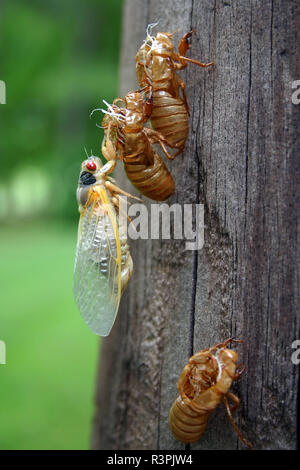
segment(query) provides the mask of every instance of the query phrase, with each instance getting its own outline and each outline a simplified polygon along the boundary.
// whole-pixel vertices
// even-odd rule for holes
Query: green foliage
[[[121,11],[122,0],[2,0],[0,6],[0,79],[6,82],[6,105],[0,105],[0,222],[11,222],[3,226],[0,233],[1,285],[1,319],[0,340],[5,341],[7,349],[7,365],[0,365],[1,395],[0,449],[80,449],[89,447],[97,353],[99,341],[86,327],[74,303],[72,293],[73,268],[77,230],[78,211],[76,191],[80,165],[85,156],[84,147],[99,155],[103,133],[95,126],[102,121],[102,113],[97,113],[90,119],[90,112],[101,105],[103,99],[111,102],[117,94]],[[64,224],[69,218],[73,225]]]
[[[117,93],[121,11],[122,0],[106,1],[86,0],[62,1],[20,1],[7,1],[1,5],[0,28],[0,79],[5,81],[7,90],[7,104],[0,107],[0,144],[1,166],[0,184],[8,190],[17,172],[24,166],[39,167],[46,175],[51,189],[49,198],[44,213],[64,217],[77,217],[75,194],[80,164],[85,157],[84,147],[99,154],[103,133],[95,126],[102,121],[102,113],[95,114],[92,119],[89,118],[90,112],[101,104],[103,99],[112,101]],[[10,211],[10,215],[15,219],[15,213]]]
[[[35,224],[3,229],[0,236],[0,253],[2,269],[0,273],[0,280],[2,291],[1,304],[1,326],[0,339],[6,342],[7,365],[0,365],[1,395],[0,449],[76,449],[89,448],[89,441],[93,408],[93,400],[98,344],[98,338],[90,332],[83,322],[72,298],[72,275],[76,238],[76,234],[67,226],[55,224]]]

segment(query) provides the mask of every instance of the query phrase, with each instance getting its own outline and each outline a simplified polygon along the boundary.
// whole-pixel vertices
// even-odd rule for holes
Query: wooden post
[[[159,20],[157,31],[177,31],[176,42],[187,31],[194,29],[190,57],[206,62],[214,60],[214,69],[200,69],[191,63],[181,75],[187,85],[187,95],[190,106],[190,132],[186,151],[172,162],[167,162],[176,182],[176,193],[167,203],[203,203],[205,215],[205,240],[203,250],[185,251],[185,240],[131,240],[130,245],[134,263],[134,273],[123,299],[116,323],[110,336],[103,341],[96,399],[96,412],[93,431],[93,448],[110,449],[185,449],[184,445],[174,439],[168,427],[168,411],[177,394],[176,384],[180,373],[191,354],[232,336],[245,341],[235,347],[247,371],[233,388],[243,403],[235,415],[237,424],[257,449],[294,449],[296,445],[296,408],[300,367],[292,363],[293,341],[299,338],[299,212],[300,150],[299,146],[300,106],[292,103],[292,81],[299,79],[299,25],[297,21],[296,0],[240,1],[126,0],[124,11],[120,96],[137,87],[135,75],[135,55],[144,38],[147,25]],[[213,415],[202,438],[191,449],[244,449],[227,419],[224,408],[220,406]],[[127,189],[132,190],[120,163],[118,183]]]

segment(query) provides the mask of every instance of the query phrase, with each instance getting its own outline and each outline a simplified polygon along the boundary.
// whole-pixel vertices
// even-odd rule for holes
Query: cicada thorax
[[[179,395],[171,407],[169,417],[170,428],[177,439],[185,443],[191,443],[197,441],[202,435],[206,428],[208,419],[211,413],[220,403],[230,388],[236,369],[237,354],[233,351],[225,348],[216,351],[210,350],[204,350],[191,357],[188,363],[184,368],[180,376],[178,383]]]
[[[136,189],[146,196],[154,200],[164,200],[171,196],[175,190],[175,185],[172,176],[163,160],[154,147],[153,137],[148,133],[152,132],[146,126],[152,107],[144,98],[144,93],[139,91],[128,93],[123,100],[126,108],[118,108],[113,106],[114,114],[114,118],[113,126],[117,126],[117,130],[115,130],[113,135],[108,135],[110,127],[105,120],[101,123],[105,129],[106,139],[110,139],[115,146],[117,158],[123,160],[125,171],[129,179]]]

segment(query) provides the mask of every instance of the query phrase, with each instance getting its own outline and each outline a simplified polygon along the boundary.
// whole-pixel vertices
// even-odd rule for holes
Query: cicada
[[[153,128],[164,136],[172,146],[175,146],[178,150],[173,153],[171,158],[173,159],[184,150],[185,145],[189,129],[189,108],[185,91],[186,85],[176,72],[185,68],[189,62],[193,63],[201,67],[210,67],[214,62],[207,63],[203,63],[187,57],[185,55],[190,46],[190,41],[193,30],[185,34],[179,42],[178,51],[176,53],[173,43],[173,33],[161,32],[157,33],[154,38],[151,34],[151,30],[157,24],[152,24],[148,26],[146,39],[136,55],[136,75],[140,86],[145,89],[149,86],[153,94],[153,110],[151,116],[151,123]]]
[[[108,139],[113,144],[114,150],[114,159],[123,160],[125,172],[133,185],[144,195],[154,200],[161,201],[165,200],[173,194],[175,190],[175,186],[173,178],[163,160],[154,147],[155,144],[159,144],[163,152],[170,158],[171,158],[166,146],[170,145],[163,135],[156,131],[147,127],[146,124],[152,112],[152,95],[139,90],[127,93],[124,98],[116,98],[111,106],[107,103],[108,110],[102,110],[105,114],[102,124],[105,130],[105,134],[102,147],[102,152],[106,159],[112,158],[112,153],[107,155],[106,143]]]
[[[226,347],[231,341],[242,342],[231,338],[210,348],[202,350],[190,358],[187,364],[182,371],[178,381],[178,385],[179,395],[170,409],[169,420],[170,427],[175,437],[179,440],[185,443],[192,443],[200,439],[207,426],[208,419],[213,410],[223,401],[231,424],[244,444],[249,447],[253,447],[251,443],[244,437],[233,420],[232,413],[240,404],[240,399],[229,391],[233,381],[240,377],[245,368],[237,369],[236,365],[238,356],[236,352]],[[234,403],[233,407],[229,405],[228,398]]]
[[[113,179],[109,175],[115,167],[115,161],[110,161],[103,166],[100,158],[91,156],[82,162],[78,185],[77,194],[80,215],[74,273],[74,297],[79,310],[84,320],[93,333],[106,337],[110,332],[115,320],[118,310],[121,296],[131,277],[133,266],[132,260],[127,243],[126,217],[120,216],[120,194],[131,196],[116,186]]]

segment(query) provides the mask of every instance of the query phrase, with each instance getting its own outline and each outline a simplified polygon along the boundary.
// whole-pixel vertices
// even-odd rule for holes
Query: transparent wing
[[[99,199],[90,203],[84,210],[80,217],[76,253],[74,273],[74,297],[78,308],[84,320],[93,333],[103,336],[108,335],[115,321],[119,305],[121,293],[121,254],[116,215],[114,207],[108,198],[105,189],[101,189]]]

